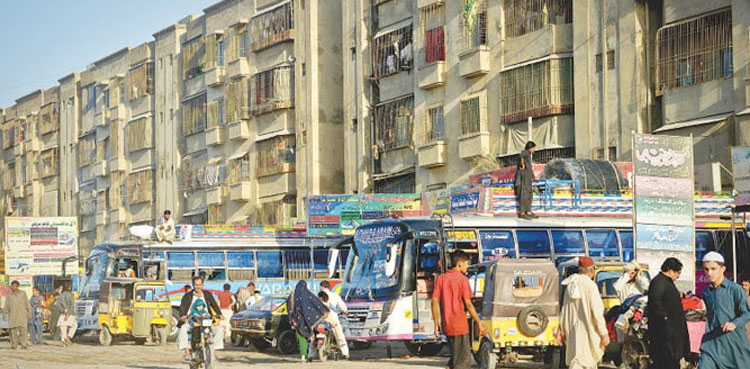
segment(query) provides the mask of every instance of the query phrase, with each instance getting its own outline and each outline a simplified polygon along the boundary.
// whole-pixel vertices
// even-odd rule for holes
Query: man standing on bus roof
[[[157,223],[155,230],[156,237],[159,242],[166,242],[171,243],[174,241],[176,233],[174,223],[171,217],[171,210],[165,210],[162,216]]]
[[[723,277],[726,270],[724,257],[716,252],[709,252],[704,256],[703,261],[704,270],[710,283],[703,291],[703,296],[706,307],[706,329],[702,340],[699,369],[740,368],[746,368],[750,360],[750,345],[746,331],[746,323],[750,321],[750,308],[748,304],[746,295],[741,286]]]
[[[333,314],[332,318],[338,323],[334,327],[336,336],[341,338],[339,345],[341,352],[345,359],[349,359],[349,348],[339,319],[339,315],[347,316],[348,310],[342,298],[337,293],[330,291],[330,281],[325,280],[320,283],[321,292],[325,293],[328,297],[328,304],[330,309]]]
[[[432,314],[435,327],[434,335],[439,338],[441,330],[446,335],[450,350],[451,357],[446,367],[452,369],[467,369],[471,367],[471,360],[469,326],[466,316],[467,310],[480,329],[480,336],[487,335],[487,329],[483,326],[471,301],[473,294],[468,279],[465,275],[468,270],[470,259],[468,255],[461,251],[454,251],[453,256],[453,268],[447,272],[438,276],[434,284],[432,299]]]
[[[532,141],[527,141],[525,148],[519,155],[519,163],[515,177],[514,184],[514,190],[518,204],[518,217],[527,220],[538,218],[537,215],[531,212],[531,206],[533,198],[533,183],[534,179],[533,164],[533,155],[535,151],[536,144]]]

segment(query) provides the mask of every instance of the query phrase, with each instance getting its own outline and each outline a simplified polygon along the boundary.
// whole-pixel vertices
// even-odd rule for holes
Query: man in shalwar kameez
[[[565,289],[561,314],[561,329],[565,340],[566,354],[566,363],[570,369],[596,369],[603,356],[605,348],[610,342],[604,318],[604,306],[596,284],[593,280],[595,264],[590,257],[580,257],[579,262],[579,273],[566,278],[562,283]]]
[[[750,319],[750,308],[741,286],[725,278],[724,273],[726,269],[723,256],[715,252],[708,252],[703,259],[704,270],[711,284],[703,290],[703,297],[706,307],[706,331],[702,339],[699,369],[737,369],[750,367],[750,347],[745,325]]]

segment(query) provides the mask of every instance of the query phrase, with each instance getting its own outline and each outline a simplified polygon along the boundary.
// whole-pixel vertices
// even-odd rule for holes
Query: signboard
[[[28,276],[41,275],[56,275],[61,273],[62,261],[69,257],[78,256],[78,231],[77,218],[73,217],[30,217],[26,218],[8,217],[5,222],[5,245],[6,274],[15,276],[20,275]]]
[[[649,264],[649,270],[659,270],[664,260],[669,257],[676,257],[683,263],[683,270],[680,278],[676,282],[677,287],[682,291],[695,289],[695,261],[694,220],[695,216],[694,195],[694,165],[692,137],[660,136],[638,134],[634,136],[633,152],[634,193],[634,222],[636,257],[639,262]]]
[[[750,147],[732,147],[732,166],[734,178],[734,189],[736,193],[735,200],[735,204],[738,206],[750,205]]]
[[[400,218],[418,216],[422,215],[421,206],[421,195],[417,194],[360,194],[356,195],[320,195],[310,197],[307,202],[308,226],[307,232],[309,236],[322,236],[353,235],[356,228],[362,225],[393,216]]]

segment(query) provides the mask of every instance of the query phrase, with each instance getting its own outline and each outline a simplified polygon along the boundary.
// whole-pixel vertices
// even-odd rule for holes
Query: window
[[[727,8],[720,11],[697,17],[666,26],[657,31],[657,93],[661,94],[668,89],[698,84],[721,78],[729,78],[733,76],[732,63],[732,32],[731,9]]]
[[[108,211],[109,207],[109,199],[108,192],[109,194],[109,189],[103,189],[105,190],[100,190],[97,192],[96,201],[96,207],[98,212]]]
[[[95,192],[96,182],[88,182],[90,183],[82,184],[79,188],[79,211],[80,215],[91,215],[95,214],[96,210],[96,196]]]
[[[570,255],[585,256],[586,254],[585,246],[582,231],[556,230],[551,231],[553,242],[555,255],[562,255],[560,256]]]
[[[482,261],[489,261],[498,259],[503,257],[516,258],[515,242],[513,234],[511,231],[480,231],[482,254]]]
[[[3,149],[7,149],[15,145],[16,133],[17,128],[15,124],[12,123],[3,129]]]
[[[550,253],[550,240],[547,231],[533,231],[529,230],[527,231],[518,231],[516,232],[518,240],[519,254],[520,257],[529,256],[545,256],[549,257]]]
[[[462,101],[460,105],[460,117],[461,121],[462,135],[468,135],[478,133],[485,130],[482,123],[481,112],[482,106],[480,106],[480,97],[476,96]]]
[[[419,10],[419,30],[421,51],[420,51],[422,64],[424,65],[439,61],[445,61],[445,38],[443,24],[444,26],[444,7],[442,3],[438,3],[424,7]]]
[[[243,29],[238,35],[238,42],[239,56],[242,57],[247,57],[249,54],[249,36],[247,31]]]
[[[15,167],[15,163],[6,163],[6,170],[3,171],[3,185],[5,190],[12,190],[16,183]]]
[[[529,117],[539,117],[560,114],[569,114],[573,112],[573,58],[564,58],[548,60],[515,68],[501,73],[501,100],[503,112],[502,121],[508,123],[526,120]]]
[[[96,157],[95,161],[98,163],[99,162],[106,161],[107,159],[109,138],[105,137],[104,139],[96,142]]]
[[[208,206],[208,224],[223,224],[225,220],[223,212],[223,204],[212,204]]]
[[[699,263],[708,252],[716,250],[714,239],[712,232],[708,231],[696,231],[695,235],[695,239],[696,259]]]
[[[255,254],[252,252],[227,252],[228,272],[229,279],[233,281],[250,281],[256,279],[255,268]]]
[[[207,281],[226,280],[225,257],[223,252],[198,252],[197,257],[199,273]]]
[[[153,62],[147,62],[133,68],[129,72],[129,83],[130,89],[129,100],[135,100],[142,96],[153,94],[153,74],[154,76]]]
[[[226,100],[225,118],[225,122],[229,123],[236,122],[242,119],[247,119],[249,101],[248,86],[248,79],[242,79],[227,83],[225,96]]]
[[[217,66],[224,66],[225,62],[224,60],[225,46],[224,40],[222,40],[217,43],[216,58],[216,62]]]
[[[595,55],[595,68],[596,72],[601,72],[603,69],[603,55],[600,53]]]
[[[586,230],[586,236],[588,243],[588,248],[589,256],[594,258],[609,257],[619,257],[618,242],[615,231],[613,230]]]
[[[96,159],[96,144],[95,140],[96,136],[94,132],[91,133],[81,138],[80,137],[78,146],[79,154],[79,166],[86,166],[94,163]]]
[[[190,135],[204,131],[206,126],[206,93],[199,95],[183,102],[183,133],[185,136]]]
[[[117,121],[110,122],[109,145],[109,157],[112,158],[118,157],[120,154],[119,147],[120,149],[120,123]]]
[[[277,252],[257,252],[258,265],[262,265],[263,267],[258,269],[258,278],[282,278],[283,276],[282,253],[277,251]]]
[[[374,56],[375,60],[373,61],[374,77],[378,78],[397,73],[401,71],[407,71],[411,69],[413,59],[412,42],[412,25],[408,26],[377,37],[373,40]]]
[[[191,269],[195,267],[195,261],[193,252],[167,252],[167,263],[169,268],[191,268]]]
[[[376,129],[376,139],[379,146],[385,151],[409,146],[412,144],[413,124],[413,95],[382,104],[376,107],[374,112]]]
[[[112,172],[109,174],[110,178],[110,182],[109,201],[110,207],[116,209],[121,207],[123,202],[122,191],[124,174],[121,172]]]
[[[40,110],[39,117],[40,115],[39,126],[40,134],[43,135],[53,132],[57,131],[59,128],[59,107],[57,103],[51,103],[43,106]]]
[[[224,38],[225,56],[226,62],[231,62],[241,57],[246,57],[248,52],[247,41],[247,29],[246,24],[238,24],[229,28]]]
[[[487,46],[487,0],[475,0],[469,4],[468,8],[464,7],[461,17],[461,24],[463,36],[463,46],[465,52],[482,46]]]
[[[141,150],[153,147],[152,136],[152,126],[150,117],[144,117],[130,122],[127,126],[127,135],[128,145],[127,143],[128,152],[131,153]]]
[[[250,162],[249,153],[248,153],[238,158],[234,158],[229,160],[228,167],[228,179],[230,184],[236,184],[245,181],[250,181]]]
[[[425,136],[424,143],[429,143],[444,140],[444,127],[443,106],[428,109],[425,118]]]
[[[207,128],[212,128],[217,127],[223,125],[224,121],[224,102],[223,98],[219,98],[219,99],[212,101],[207,104]]]
[[[50,148],[40,153],[40,159],[41,168],[40,173],[42,178],[58,175],[58,148]]]
[[[110,107],[110,103],[109,99],[110,99],[109,89],[105,89],[102,94],[103,96],[103,105],[105,108],[109,108]]]
[[[607,68],[608,70],[612,70],[615,69],[615,54],[613,50],[611,50],[607,52]]]
[[[514,274],[513,285],[513,296],[523,298],[540,297],[544,291],[543,284],[544,286],[544,276],[535,274]]]
[[[145,202],[150,202],[152,199],[153,186],[152,181],[152,169],[147,169],[135,173],[131,173],[128,177],[128,183],[127,194],[129,195],[128,200],[130,204]]]
[[[183,75],[184,79],[189,79],[194,77],[203,73],[205,69],[205,42],[203,36],[200,36],[188,41],[182,45],[183,65]]]
[[[216,33],[205,37],[205,49],[206,47],[205,56],[205,62],[204,66],[206,70],[210,69],[214,67],[223,65],[223,34],[219,33]]]
[[[622,253],[622,257],[623,261],[627,262],[631,261],[635,258],[634,254],[633,231],[619,231],[620,240],[621,240]]]
[[[84,96],[83,100],[87,103],[84,106],[84,113],[96,108],[96,86],[94,82],[85,87],[83,92]]]
[[[294,86],[294,70],[292,66],[287,65],[283,65],[254,75],[252,79],[253,99],[252,113],[258,115],[270,112],[278,109],[289,108],[293,106]]]
[[[295,165],[295,154],[296,150],[295,135],[289,135],[287,136],[279,136],[263,141],[257,142],[258,158],[258,162],[257,175],[258,177],[294,171]]]
[[[254,16],[251,21],[252,35],[252,50],[256,52],[281,42],[293,39],[293,31],[294,27],[293,16],[293,9],[291,1],[283,5],[266,12]]]
[[[312,263],[310,257],[311,257],[310,250],[295,250],[293,251],[284,251],[285,278],[292,280],[299,279],[303,280],[310,277]]]
[[[505,35],[509,38],[517,37],[544,28],[551,24],[555,24],[560,25],[572,22],[572,0],[504,0],[505,28]]]

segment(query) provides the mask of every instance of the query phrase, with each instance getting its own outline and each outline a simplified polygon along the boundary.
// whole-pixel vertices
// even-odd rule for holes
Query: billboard
[[[73,217],[8,217],[5,221],[5,250],[6,274],[11,275],[23,275],[27,276],[42,275],[57,275],[61,273],[62,261],[69,257],[78,256],[78,231],[77,218]]]
[[[635,134],[633,140],[634,206],[634,222],[636,257],[638,261],[649,265],[649,270],[658,271],[666,258],[675,257],[681,261],[684,268],[680,278],[675,282],[679,290],[695,290],[695,274],[693,270],[695,263],[695,239],[694,220],[695,216],[694,193],[694,163],[692,137],[662,136]]]
[[[357,227],[377,220],[395,216],[400,218],[418,216],[422,214],[421,207],[421,194],[355,194],[353,195],[323,195],[311,196],[307,202],[308,216],[307,231],[309,236],[324,236],[353,235]]]
[[[736,206],[750,205],[750,147],[732,147],[732,166],[734,178],[735,202]]]

